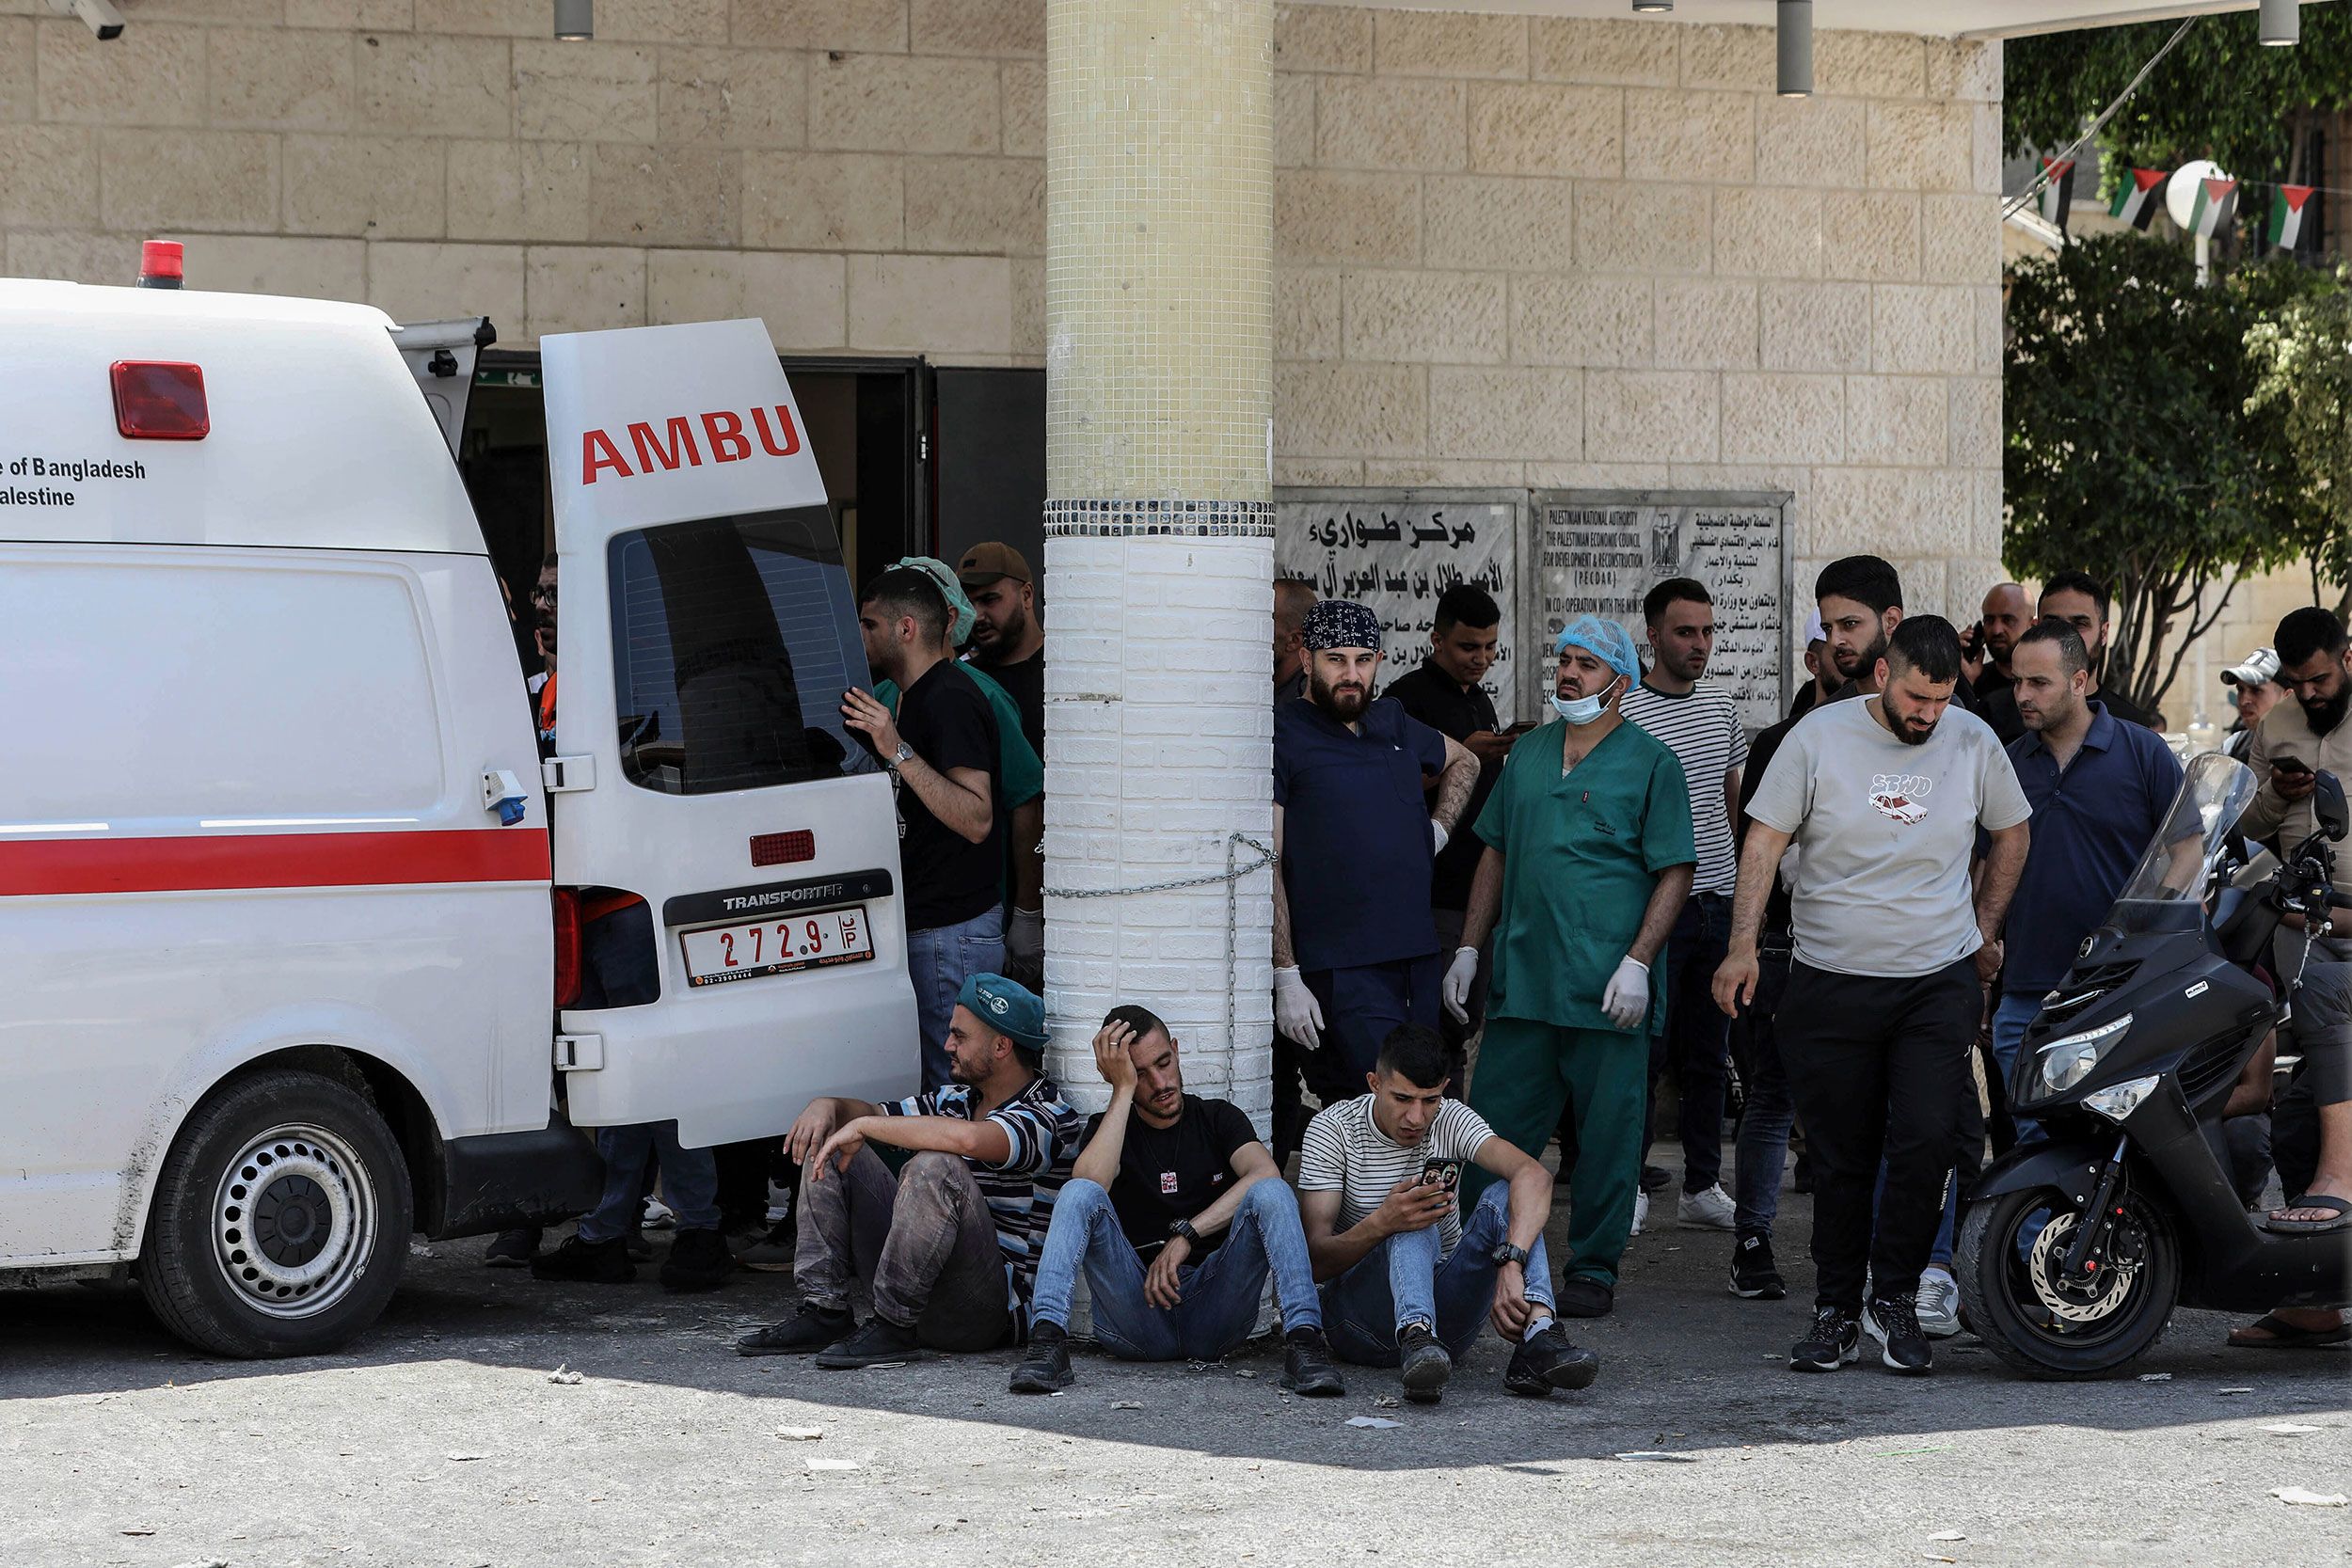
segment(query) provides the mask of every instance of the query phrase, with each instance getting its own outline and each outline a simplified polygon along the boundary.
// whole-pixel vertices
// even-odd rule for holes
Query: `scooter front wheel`
[[[2110,1230],[2095,1248],[2091,1267],[2079,1277],[2069,1277],[2062,1263],[2085,1215],[2074,1200],[2052,1187],[2010,1192],[1969,1206],[1959,1236],[1956,1271],[1969,1324],[1999,1359],[2018,1371],[2042,1379],[2089,1379],[2112,1374],[2151,1351],[2167,1330],[2182,1284],[2180,1247],[2169,1215],[2161,1207],[2131,1192],[2115,1199]]]

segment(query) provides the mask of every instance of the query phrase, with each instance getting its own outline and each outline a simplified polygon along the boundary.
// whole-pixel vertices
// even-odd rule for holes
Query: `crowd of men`
[[[1788,1294],[1772,1244],[1793,1140],[1814,1201],[1815,1313],[1788,1365],[1826,1372],[1857,1359],[1866,1336],[1894,1371],[1928,1372],[1933,1339],[1961,1331],[1951,1258],[1960,1188],[1985,1148],[2040,1136],[2006,1113],[2004,1089],[2026,1029],[2166,819],[2185,775],[2152,715],[2103,685],[2112,600],[2088,574],[1994,586],[1966,633],[1934,613],[1908,614],[1897,568],[1874,556],[1836,561],[1815,581],[1802,688],[1787,717],[1750,736],[1732,691],[1708,674],[1717,629],[1708,588],[1684,577],[1657,582],[1640,607],[1647,651],[1618,620],[1581,614],[1551,633],[1549,716],[1504,727],[1488,689],[1502,615],[1490,594],[1464,583],[1438,600],[1426,650],[1391,649],[1375,611],[1287,578],[1273,593],[1276,1102],[1268,1138],[1232,1103],[1185,1093],[1181,1043],[1147,998],[1112,1008],[1092,1043],[1108,1109],[1081,1118],[1045,1071],[1038,842],[1043,778],[1042,631],[1027,561],[994,543],[961,562],[902,561],[865,588],[858,615],[875,688],[844,695],[844,726],[897,774],[924,1083],[904,1101],[817,1100],[783,1141],[798,1210],[744,1259],[796,1275],[799,1309],[737,1346],[849,1369],[1022,1343],[1015,1392],[1068,1387],[1075,1285],[1085,1280],[1093,1341],[1127,1360],[1215,1359],[1254,1333],[1269,1283],[1279,1307],[1287,1387],[1309,1397],[1343,1391],[1339,1363],[1394,1368],[1406,1398],[1432,1402],[1484,1329],[1511,1345],[1503,1384],[1530,1397],[1588,1386],[1599,1363],[1563,1325],[1613,1312],[1619,1263],[1673,1176],[1647,1164],[1664,1084],[1676,1087],[1677,1223],[1729,1235],[1729,1289],[1745,1300]],[[2329,611],[2305,610],[2223,678],[2239,716],[2228,743],[2261,784],[2243,826],[2255,838],[2308,831],[2314,769],[2352,769],[2352,641]],[[707,1233],[664,1284],[707,1289],[723,1274],[716,1173],[660,1128],[604,1132],[606,1202],[554,1253],[502,1236],[490,1257],[566,1280],[625,1279],[652,1170],[685,1238]],[[2316,1052],[2303,1089],[2317,1133],[2280,1172],[2295,1201],[2268,1223],[2316,1228],[2352,1215],[2352,1093],[2338,1052]],[[2338,1314],[2280,1309],[2232,1337],[2240,1345],[2325,1343],[2352,1337]],[[1557,1258],[1544,1241],[1558,1185],[1568,1205]],[[2240,1165],[2260,1167],[2265,1147],[2233,1138]],[[1738,1108],[1727,1191],[1723,1126]],[[2232,1102],[2252,1123],[2267,1093]]]

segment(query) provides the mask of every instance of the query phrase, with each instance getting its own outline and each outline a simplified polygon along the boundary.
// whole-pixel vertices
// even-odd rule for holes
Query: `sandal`
[[[2340,1323],[2330,1329],[2309,1329],[2291,1324],[2273,1315],[2267,1314],[2246,1327],[2230,1331],[2226,1342],[2231,1347],[2261,1350],[2317,1348],[2352,1341],[2352,1324]],[[2240,1338],[2259,1331],[2265,1338]]]
[[[2352,1229],[2352,1200],[2330,1195],[2308,1194],[2283,1206],[2284,1210],[2321,1209],[2330,1211],[2332,1217],[2322,1220],[2297,1220],[2278,1218],[2275,1214],[2265,1216],[2261,1227],[2274,1234],[2319,1234]]]

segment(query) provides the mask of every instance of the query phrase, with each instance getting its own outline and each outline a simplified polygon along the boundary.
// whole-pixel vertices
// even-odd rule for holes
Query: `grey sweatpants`
[[[794,1275],[804,1298],[824,1307],[847,1309],[854,1282],[869,1283],[876,1312],[898,1325],[914,1325],[927,1348],[960,1353],[985,1351],[1004,1342],[1010,1326],[1006,1265],[989,1209],[963,1159],[935,1150],[914,1154],[897,1178],[871,1148],[860,1149],[845,1171],[803,1169]]]

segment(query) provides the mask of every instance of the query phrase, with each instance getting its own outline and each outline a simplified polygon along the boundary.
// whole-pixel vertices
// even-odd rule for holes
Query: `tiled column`
[[[1115,890],[1223,872],[1232,832],[1270,840],[1271,0],[1048,0],[1048,53],[1046,886],[1059,890]],[[1189,1087],[1235,1101],[1263,1126],[1269,1101],[1271,880],[1262,870],[1239,882],[1228,965],[1228,889],[1219,882],[1164,893],[1047,899],[1047,992],[1054,1031],[1050,1067],[1081,1105],[1103,1102],[1089,1043],[1105,1008],[1123,1000],[1152,1007],[1182,1041]]]

